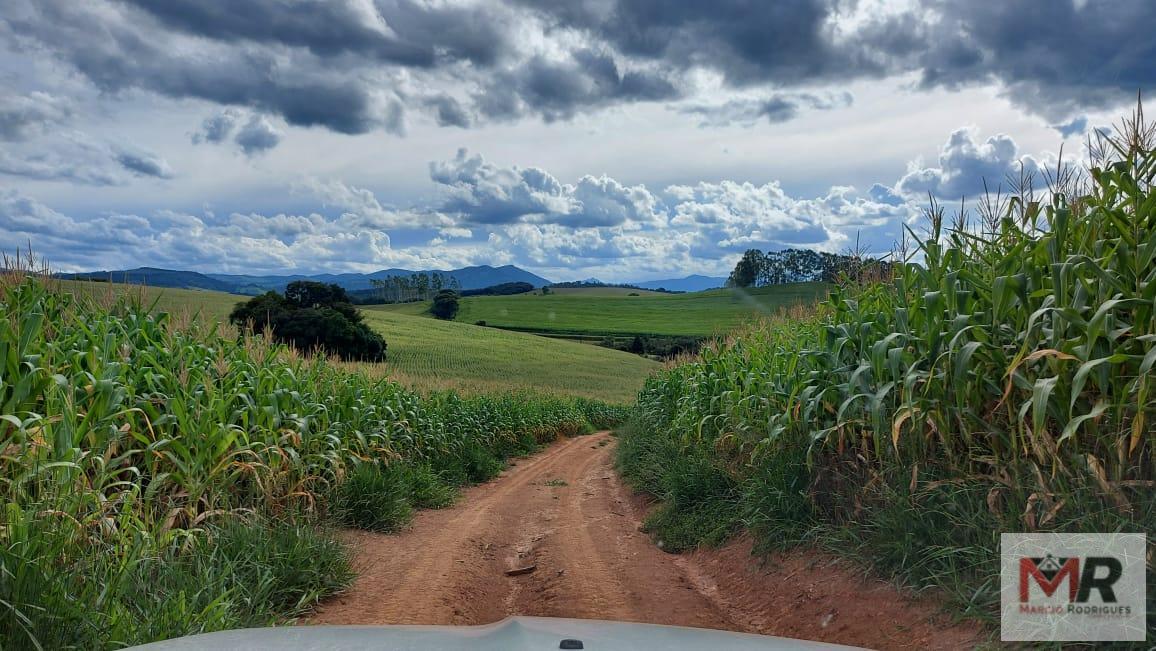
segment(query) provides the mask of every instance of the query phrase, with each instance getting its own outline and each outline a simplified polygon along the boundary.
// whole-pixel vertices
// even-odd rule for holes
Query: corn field
[[[1156,521],[1156,208],[1154,138],[1140,111],[1113,136],[1092,144],[1097,157],[1085,174],[1063,165],[1047,177],[1050,192],[1038,200],[1028,184],[1009,197],[987,196],[974,226],[963,213],[946,223],[943,209],[931,206],[927,228],[886,279],[847,278],[811,316],[770,321],[741,333],[651,380],[641,394],[631,431],[620,451],[620,464],[637,486],[652,491],[689,515],[705,499],[733,505],[737,524],[771,523],[772,535],[814,535],[814,523],[852,524],[851,544],[863,543],[869,529],[881,534],[869,554],[881,557],[879,538],[915,538],[914,543],[894,544],[895,573],[942,585],[946,574],[972,573],[974,581],[960,589],[967,601],[997,600],[998,531],[1095,530],[1097,526],[1150,533]],[[686,482],[662,468],[682,468],[689,477],[696,469],[671,459],[696,457],[707,460],[716,476],[694,499]]]
[[[110,647],[230,626],[262,624],[299,611],[349,578],[340,548],[318,524],[333,510],[327,500],[356,466],[421,465],[445,474],[481,455],[496,461],[556,438],[614,424],[623,410],[592,401],[524,395],[463,397],[447,392],[420,395],[385,380],[343,371],[325,361],[191,321],[179,324],[131,299],[106,305],[65,293],[34,274],[7,273],[0,280],[0,493],[0,648]],[[234,563],[232,575],[218,566]]]

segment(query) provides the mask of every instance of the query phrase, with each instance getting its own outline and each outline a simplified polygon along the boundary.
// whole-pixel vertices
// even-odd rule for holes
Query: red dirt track
[[[811,639],[881,649],[967,649],[981,641],[980,631],[972,627],[947,625],[930,604],[914,602],[883,582],[865,582],[859,574],[829,558],[807,552],[778,555],[765,564],[750,555],[750,541],[740,540],[723,548],[681,556],[664,553],[639,529],[645,506],[631,495],[613,471],[611,435],[601,433],[560,441],[534,457],[522,459],[491,483],[467,489],[453,508],[418,512],[411,527],[399,535],[347,532],[359,577],[349,591],[323,603],[309,624],[483,624],[514,615],[590,618],[702,627]],[[509,575],[532,566],[534,571]]]

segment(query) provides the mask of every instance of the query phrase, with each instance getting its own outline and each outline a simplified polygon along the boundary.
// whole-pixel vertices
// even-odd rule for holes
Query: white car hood
[[[511,617],[492,624],[477,626],[302,626],[231,630],[191,636],[133,647],[142,651],[188,651],[193,649],[275,651],[367,650],[386,651],[420,650],[475,651],[553,650],[563,648],[580,648],[592,651],[669,649],[674,651],[707,649],[711,651],[767,651],[852,649],[848,647],[784,638],[695,628],[593,620],[533,617]],[[579,641],[582,647],[562,645],[563,640]]]

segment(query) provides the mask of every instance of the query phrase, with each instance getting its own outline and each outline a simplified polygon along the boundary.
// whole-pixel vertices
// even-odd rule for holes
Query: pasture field
[[[550,294],[562,296],[629,296],[633,295],[646,296],[669,296],[674,294],[643,289],[607,286],[609,287],[550,287]],[[541,289],[533,291],[534,294],[541,295]]]
[[[632,401],[648,375],[661,368],[658,363],[640,356],[591,345],[418,316],[428,307],[428,303],[410,303],[362,308],[368,324],[384,336],[389,347],[385,364],[348,364],[375,376],[384,376],[417,390],[451,389],[470,394],[504,392],[531,389],[539,392],[599,399],[622,404]],[[247,297],[209,291],[146,287],[131,285],[63,281],[64,289],[81,295],[103,297],[139,294],[144,302],[184,320],[198,313],[210,321],[225,322],[234,305]]]
[[[489,393],[526,389],[598,399],[623,404],[633,401],[648,376],[661,368],[659,363],[637,355],[577,342],[384,311],[365,310],[366,322],[385,336],[389,347],[385,366],[392,380],[418,388],[453,389],[469,393]]]
[[[615,334],[710,336],[727,332],[747,322],[774,314],[792,306],[815,303],[825,296],[829,286],[821,283],[800,283],[744,290],[724,289],[682,294],[650,293],[634,296],[585,289],[563,290],[548,295],[526,294],[511,296],[463,297],[457,321],[467,323],[485,321],[488,326],[533,332],[598,335]]]

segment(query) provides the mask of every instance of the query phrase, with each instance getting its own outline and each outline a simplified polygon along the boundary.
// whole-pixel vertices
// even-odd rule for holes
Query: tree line
[[[802,282],[837,282],[842,276],[859,277],[868,267],[886,274],[890,269],[890,262],[867,257],[857,254],[837,254],[807,250],[791,249],[764,252],[751,248],[745,252],[728,278],[727,287],[759,287],[769,285]]]
[[[449,274],[438,272],[419,273],[406,276],[398,275],[370,281],[381,300],[386,303],[395,303],[431,300],[442,290],[460,291],[460,284],[457,278]]]

